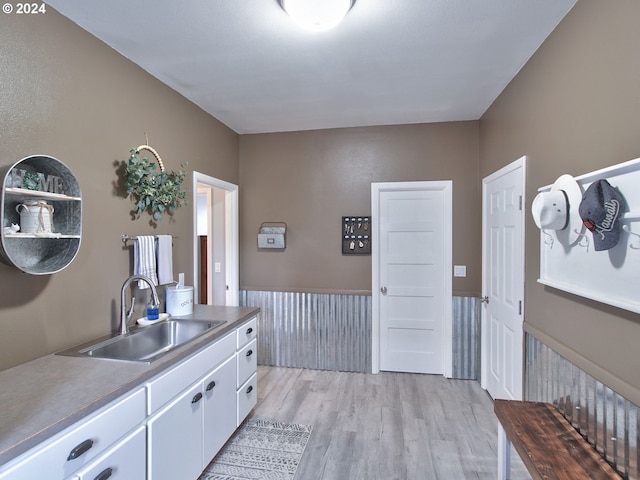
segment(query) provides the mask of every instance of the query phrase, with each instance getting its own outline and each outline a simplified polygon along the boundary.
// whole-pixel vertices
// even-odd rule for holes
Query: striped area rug
[[[223,448],[200,476],[199,480],[292,480],[311,434],[312,426],[306,425],[284,423],[265,418],[249,416],[243,423]]]

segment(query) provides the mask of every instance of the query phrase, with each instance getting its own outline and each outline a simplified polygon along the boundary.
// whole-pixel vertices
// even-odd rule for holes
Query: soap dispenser
[[[147,307],[146,314],[147,320],[155,320],[159,319],[159,305],[153,303],[153,299],[152,301],[151,299]]]

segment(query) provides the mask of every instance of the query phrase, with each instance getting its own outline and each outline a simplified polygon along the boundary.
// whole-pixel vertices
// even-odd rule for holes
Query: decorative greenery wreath
[[[157,152],[148,145],[143,145],[131,150],[131,154],[126,164],[126,176],[125,183],[127,194],[131,196],[136,204],[136,218],[140,217],[144,211],[148,211],[155,221],[161,221],[165,213],[170,215],[180,206],[187,205],[186,192],[182,190],[182,184],[186,174],[184,170],[167,172]],[[160,172],[156,172],[156,164],[145,158],[140,158],[139,154],[141,150],[148,150],[154,155],[160,167]]]

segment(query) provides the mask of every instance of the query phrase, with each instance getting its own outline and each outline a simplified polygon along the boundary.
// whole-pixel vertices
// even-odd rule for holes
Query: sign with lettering
[[[59,194],[63,194],[63,183],[62,178],[54,175],[47,175],[37,172],[29,172],[23,169],[13,168],[10,173],[10,177],[7,182],[7,186],[13,187]]]

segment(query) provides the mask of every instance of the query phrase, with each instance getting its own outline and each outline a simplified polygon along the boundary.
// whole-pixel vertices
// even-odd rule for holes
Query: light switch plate
[[[454,277],[466,277],[466,265],[454,265]]]

